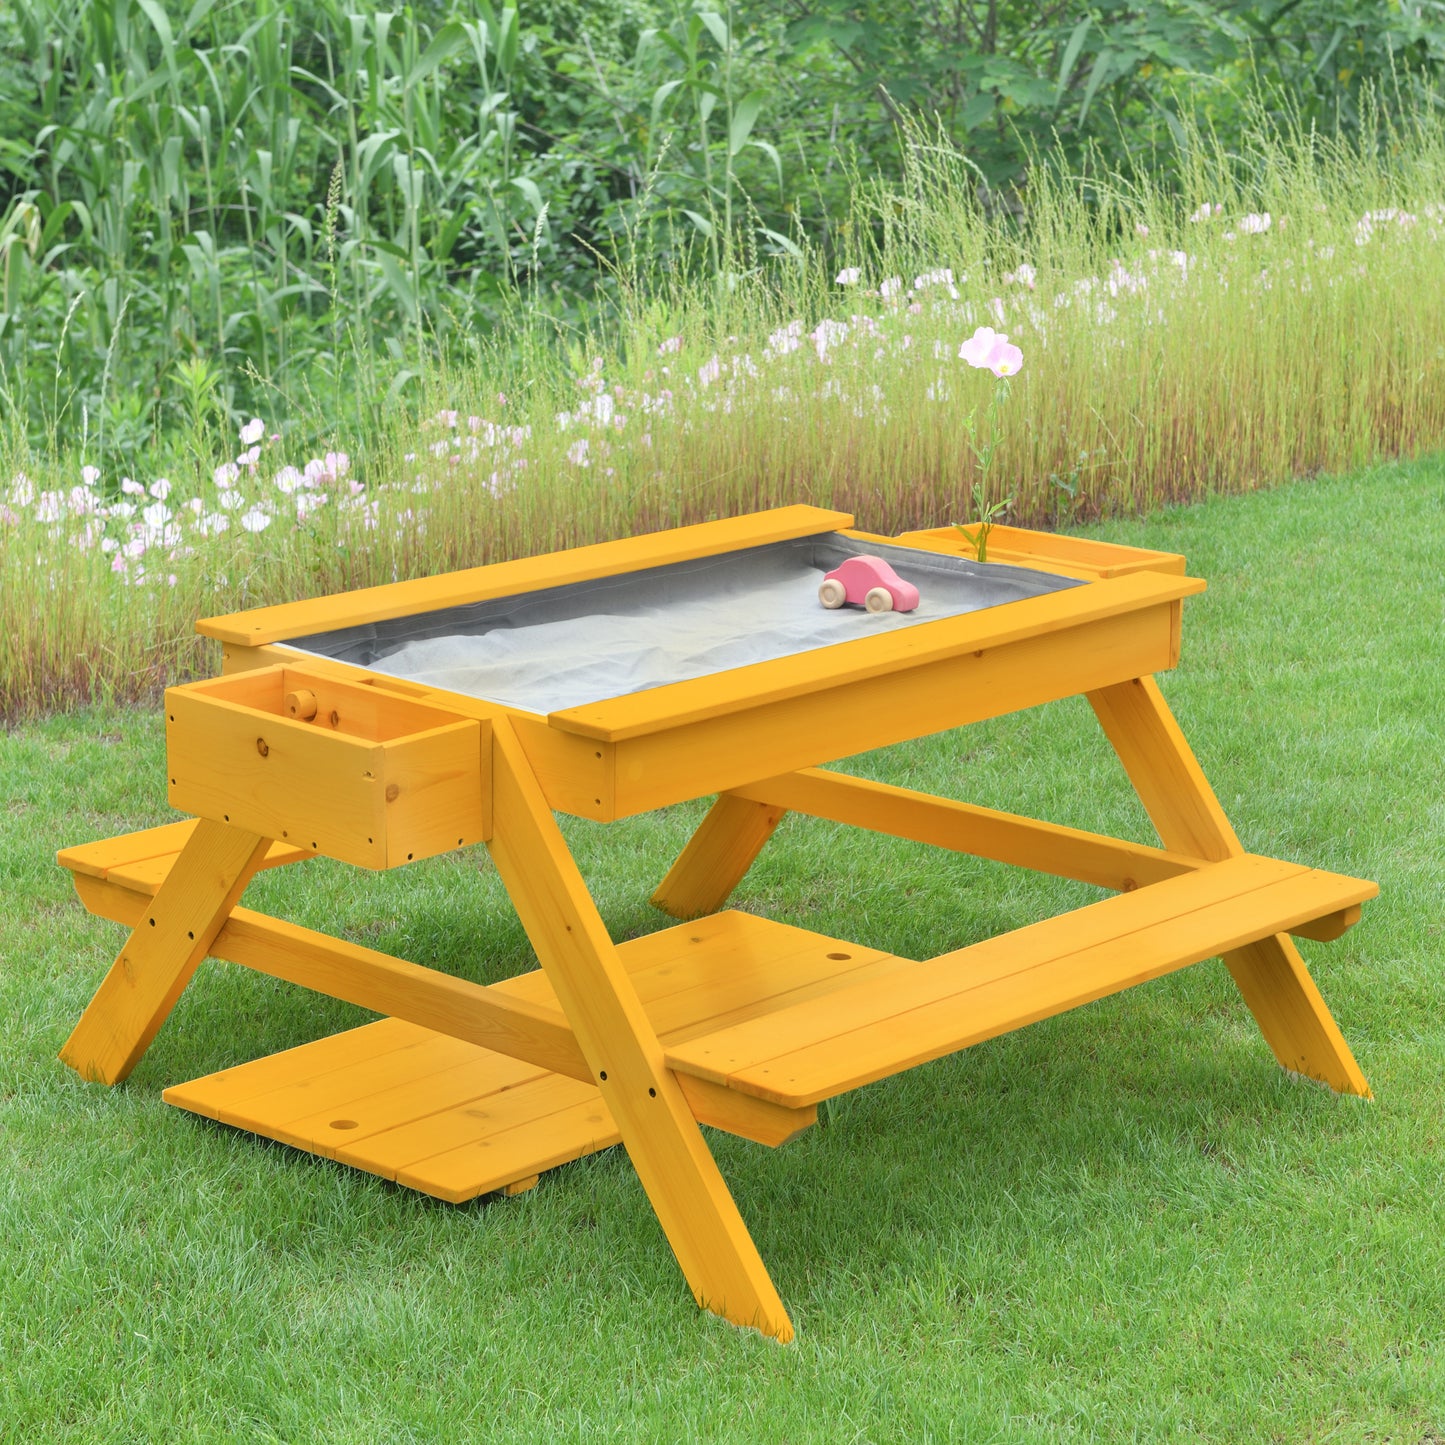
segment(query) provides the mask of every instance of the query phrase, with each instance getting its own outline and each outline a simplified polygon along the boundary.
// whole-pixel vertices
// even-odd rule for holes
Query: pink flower
[[[567,451],[567,460],[575,466],[590,466],[589,451],[589,442],[585,437],[571,444]]]
[[[954,276],[951,268],[936,268],[922,274],[915,278],[913,285],[915,291],[922,290],[929,286],[937,285],[946,287],[953,299],[958,299],[959,293],[954,284]]]
[[[996,376],[1003,377],[1015,374],[1021,367],[1023,358],[1020,348],[1009,343],[1006,334],[998,333],[988,327],[979,327],[971,338],[960,346],[959,356],[974,368],[991,370]]]
[[[265,434],[265,427],[263,421],[258,418],[254,418],[240,428],[239,438],[243,445],[249,447],[260,441]]]
[[[171,484],[168,479],[162,477],[153,482],[149,488],[149,493],[153,498],[163,501],[167,499],[171,490]]]
[[[1256,214],[1252,213],[1243,217],[1239,223],[1238,229],[1241,233],[1250,234],[1261,234],[1271,229],[1272,219],[1270,213]]]
[[[121,482],[121,490],[125,495],[140,496],[145,495],[146,488],[140,483],[126,476]]]
[[[234,462],[227,462],[217,467],[213,473],[213,481],[219,487],[227,487],[239,477],[240,469]]]
[[[706,386],[718,380],[721,374],[721,364],[719,358],[715,355],[700,368],[698,373],[700,384]]]
[[[826,361],[829,349],[836,343],[841,344],[850,332],[848,324],[824,318],[809,336],[815,347],[819,361]]]
[[[81,469],[81,475],[83,484],[88,487],[93,486],[100,478],[101,474],[99,469],[90,465],[83,465]]]
[[[253,507],[240,517],[241,524],[248,532],[257,533],[266,529],[271,524],[272,518],[269,514],[258,507]]]
[[[771,333],[768,339],[768,348],[779,356],[788,354],[798,349],[804,330],[804,323],[800,320],[796,319]]]
[[[840,271],[835,279],[836,284],[842,286],[849,286],[857,284],[861,276],[861,269],[853,266]]]
[[[891,300],[898,295],[903,286],[902,277],[893,276],[886,279],[880,284],[879,293],[883,301]]]

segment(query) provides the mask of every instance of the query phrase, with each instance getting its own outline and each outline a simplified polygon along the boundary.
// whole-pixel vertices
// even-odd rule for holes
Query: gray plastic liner
[[[1074,579],[1011,566],[987,564],[828,533],[293,639],[289,645],[301,652],[344,661],[389,676],[544,714],[1008,603],[1084,584]],[[823,608],[817,594],[823,575],[853,555],[879,555],[921,592],[916,611],[870,614],[858,607]]]

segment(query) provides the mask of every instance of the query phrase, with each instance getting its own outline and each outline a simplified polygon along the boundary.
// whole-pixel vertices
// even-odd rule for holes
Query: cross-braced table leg
[[[113,1084],[125,1079],[144,1054],[215,939],[267,851],[269,840],[256,834],[202,818],[63,1047],[59,1058],[87,1079]]]
[[[1217,861],[1245,852],[1153,678],[1143,677],[1088,694],[1105,734],[1117,753],[1165,847]],[[1370,1088],[1291,939],[1279,934],[1225,955],[1225,961],[1281,1066],[1327,1084],[1336,1091],[1371,1098]]]
[[[731,1321],[786,1341],[793,1337],[793,1327],[662,1050],[510,724],[499,718],[493,733],[494,834],[488,845],[500,875],[587,1060],[647,1194],[699,1305]]]
[[[680,919],[698,918],[719,911],[755,861],[786,811],[782,808],[724,793],[720,795],[654,894],[650,902],[660,910]]]

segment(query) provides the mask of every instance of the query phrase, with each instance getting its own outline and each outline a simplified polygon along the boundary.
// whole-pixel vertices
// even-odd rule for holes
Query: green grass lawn
[[[776,1153],[725,1135],[708,1136],[800,1333],[786,1348],[697,1312],[624,1154],[617,1149],[551,1173],[527,1196],[453,1207],[163,1106],[163,1086],[360,1022],[359,1012],[220,963],[207,963],[129,1082],[113,1091],[80,1082],[54,1056],[122,939],[119,928],[86,916],[52,857],[60,846],[166,820],[159,713],[85,710],[0,733],[0,1440],[472,1440],[1003,1441],[1445,1441],[1445,642],[1445,459],[1201,504],[1101,530],[1108,538],[1183,551],[1211,589],[1186,605],[1184,662],[1163,686],[1247,848],[1379,880],[1383,893],[1342,941],[1300,946],[1377,1096],[1370,1105],[1291,1080],[1277,1068],[1220,962],[1193,968],[833,1101],[809,1134]],[[1087,900],[1092,890],[790,817],[739,891],[740,905],[919,958]],[[321,860],[258,878],[247,902],[479,980],[527,967],[531,957],[482,850],[375,877]],[[860,759],[874,775],[1079,826],[1149,838],[1143,816],[1081,699]],[[566,825],[615,937],[666,925],[644,900],[700,814],[701,804],[610,828]]]

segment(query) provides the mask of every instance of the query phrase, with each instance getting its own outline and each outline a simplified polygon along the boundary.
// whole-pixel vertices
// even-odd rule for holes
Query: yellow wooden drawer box
[[[175,687],[166,692],[169,801],[173,807],[372,869],[385,869],[486,839],[490,832],[490,726],[368,685],[345,683],[283,665]]]

